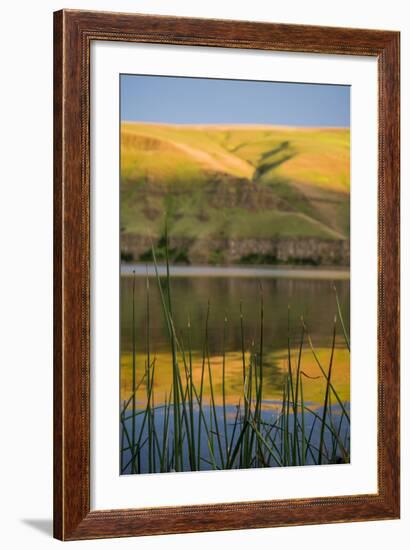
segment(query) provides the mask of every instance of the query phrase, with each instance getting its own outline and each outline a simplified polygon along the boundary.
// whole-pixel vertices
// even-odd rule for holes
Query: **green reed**
[[[187,349],[174,324],[169,259],[166,251],[166,277],[160,278],[154,247],[152,249],[157,285],[162,306],[164,320],[168,333],[172,362],[172,384],[161,405],[156,405],[155,384],[155,360],[152,356],[150,325],[150,288],[148,276],[146,286],[146,358],[144,367],[136,363],[135,288],[135,272],[132,291],[132,393],[122,404],[120,414],[121,438],[120,463],[121,473],[142,473],[182,471],[198,471],[206,469],[227,469],[349,462],[349,413],[332,382],[332,373],[338,320],[348,348],[349,343],[337,294],[336,303],[338,318],[334,320],[329,365],[325,369],[316,352],[305,320],[301,319],[300,339],[296,357],[292,358],[290,331],[290,310],[288,316],[287,372],[284,376],[281,405],[278,413],[264,414],[264,308],[262,288],[260,293],[259,342],[253,341],[247,351],[242,305],[239,305],[242,367],[242,389],[233,421],[229,420],[226,402],[226,375],[229,368],[226,359],[226,338],[229,320],[224,318],[222,353],[222,407],[216,406],[216,392],[209,350],[209,326],[210,306],[209,302],[205,321],[201,370],[198,388],[193,378],[191,331],[191,319],[187,324]],[[314,358],[325,384],[322,407],[314,410],[305,403],[303,379],[310,378],[303,370],[302,355],[306,342]],[[144,383],[146,406],[142,409],[137,408],[136,393]],[[209,389],[209,402],[205,402],[204,388],[207,382]],[[142,373],[138,380],[138,369]]]

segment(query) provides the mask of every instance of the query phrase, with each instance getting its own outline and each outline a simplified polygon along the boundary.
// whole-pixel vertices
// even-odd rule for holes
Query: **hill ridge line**
[[[350,127],[326,126],[307,126],[271,124],[243,123],[170,123],[156,122],[134,121],[122,120],[120,125],[131,125],[176,128],[195,128],[236,129],[250,129],[254,128],[255,130],[262,129],[272,129],[296,131],[298,130],[305,131],[325,130],[334,131],[350,131]]]

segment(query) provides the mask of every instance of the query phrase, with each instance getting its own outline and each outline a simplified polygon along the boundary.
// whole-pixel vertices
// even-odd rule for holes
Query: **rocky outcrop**
[[[300,238],[296,239],[283,239],[273,240],[249,239],[238,241],[228,240],[228,255],[233,263],[244,261],[248,258],[250,262],[258,260],[258,255],[262,260],[271,258],[272,262],[267,261],[266,263],[301,264],[324,265],[340,265],[347,266],[350,262],[350,242],[346,240],[325,240],[313,238]]]
[[[169,247],[179,257],[192,264],[262,264],[308,265],[333,266],[348,266],[350,262],[350,241],[312,238],[282,239],[200,239],[194,240],[170,237],[169,242]],[[121,250],[123,261],[139,261],[142,257],[147,260],[151,247],[151,239],[131,234],[121,234]]]

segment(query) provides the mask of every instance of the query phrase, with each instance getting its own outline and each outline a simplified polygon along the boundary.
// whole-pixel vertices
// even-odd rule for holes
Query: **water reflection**
[[[305,319],[315,345],[319,347],[327,347],[331,344],[332,324],[337,309],[333,285],[337,290],[345,323],[349,330],[350,308],[350,281],[279,279],[264,279],[236,277],[180,277],[172,279],[171,286],[175,326],[179,333],[186,336],[188,319],[191,325],[191,344],[194,351],[202,350],[206,317],[209,302],[209,347],[211,354],[221,353],[224,322],[225,316],[228,321],[225,347],[228,352],[241,350],[240,309],[242,307],[246,349],[259,337],[261,295],[263,295],[265,344],[268,351],[278,350],[288,347],[288,314],[292,346],[298,343],[301,326],[300,317]],[[169,351],[169,341],[156,280],[150,277],[150,339],[153,352]],[[131,352],[132,347],[132,277],[121,276],[121,353]],[[146,348],[146,279],[142,275],[135,278],[135,302],[137,350],[143,352]]]
[[[342,280],[265,277],[232,277],[180,276],[171,278],[172,316],[178,340],[176,358],[181,378],[179,405],[174,408],[173,377],[175,373],[170,342],[156,277],[147,278],[141,273],[137,276],[121,276],[121,445],[121,473],[142,473],[159,471],[278,466],[341,462],[350,461],[349,446],[350,358],[339,318],[337,322],[335,346],[332,350],[334,320],[338,313],[335,289],[348,333],[350,324],[350,281]],[[134,414],[130,413],[130,399],[133,389],[133,364],[137,382],[141,380],[133,406]],[[321,365],[327,371],[332,364],[332,389],[327,400],[327,380]],[[241,451],[230,464],[228,458],[240,444]],[[301,318],[306,324],[311,342],[303,335]],[[202,397],[188,392],[191,381]],[[133,293],[134,301],[135,353],[133,353]],[[261,349],[261,312],[263,302],[263,345]],[[258,406],[258,387],[263,377],[263,388]],[[278,457],[274,458],[268,448],[277,446]],[[240,439],[246,428],[247,444]],[[201,418],[207,429],[200,431]],[[246,420],[246,407],[252,412]],[[151,367],[147,372],[148,352]],[[224,435],[216,435],[223,426]],[[180,449],[178,460],[174,449]],[[299,390],[290,386],[297,383]],[[270,444],[260,440],[266,437]],[[195,454],[191,447],[197,445]]]

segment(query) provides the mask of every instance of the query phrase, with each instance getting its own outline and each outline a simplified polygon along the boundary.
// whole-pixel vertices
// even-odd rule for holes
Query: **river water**
[[[173,323],[180,343],[191,356],[194,382],[199,386],[203,362],[205,334],[207,343],[207,352],[212,370],[217,410],[221,412],[222,363],[225,356],[226,374],[226,407],[232,417],[243,394],[242,371],[244,350],[247,362],[252,353],[259,354],[261,333],[263,334],[263,368],[264,372],[263,413],[265,417],[276,414],[282,398],[283,384],[290,355],[292,369],[296,369],[302,333],[302,317],[317,357],[327,367],[331,353],[334,320],[336,316],[336,348],[334,353],[332,381],[344,403],[350,403],[350,359],[338,313],[336,292],[347,333],[350,325],[350,280],[347,271],[307,269],[248,268],[171,267],[171,295]],[[133,337],[133,303],[134,299],[135,359],[137,381],[146,372],[148,350],[151,363],[155,363],[154,393],[156,406],[161,406],[170,394],[172,382],[172,356],[169,336],[163,312],[157,278],[153,267],[124,265],[121,271],[121,294],[120,307],[121,329],[121,403],[128,399],[132,391]],[[321,410],[326,386],[305,333],[303,337],[301,367],[306,376],[304,383],[305,401],[312,407]],[[137,407],[143,410],[147,402],[146,389],[143,384],[137,394]],[[210,407],[209,383],[204,383],[204,407]],[[159,272],[161,284],[165,287],[165,268],[160,265]],[[263,324],[261,332],[261,309],[263,309]],[[158,420],[162,416],[158,408]],[[344,437],[347,428],[344,424]]]

